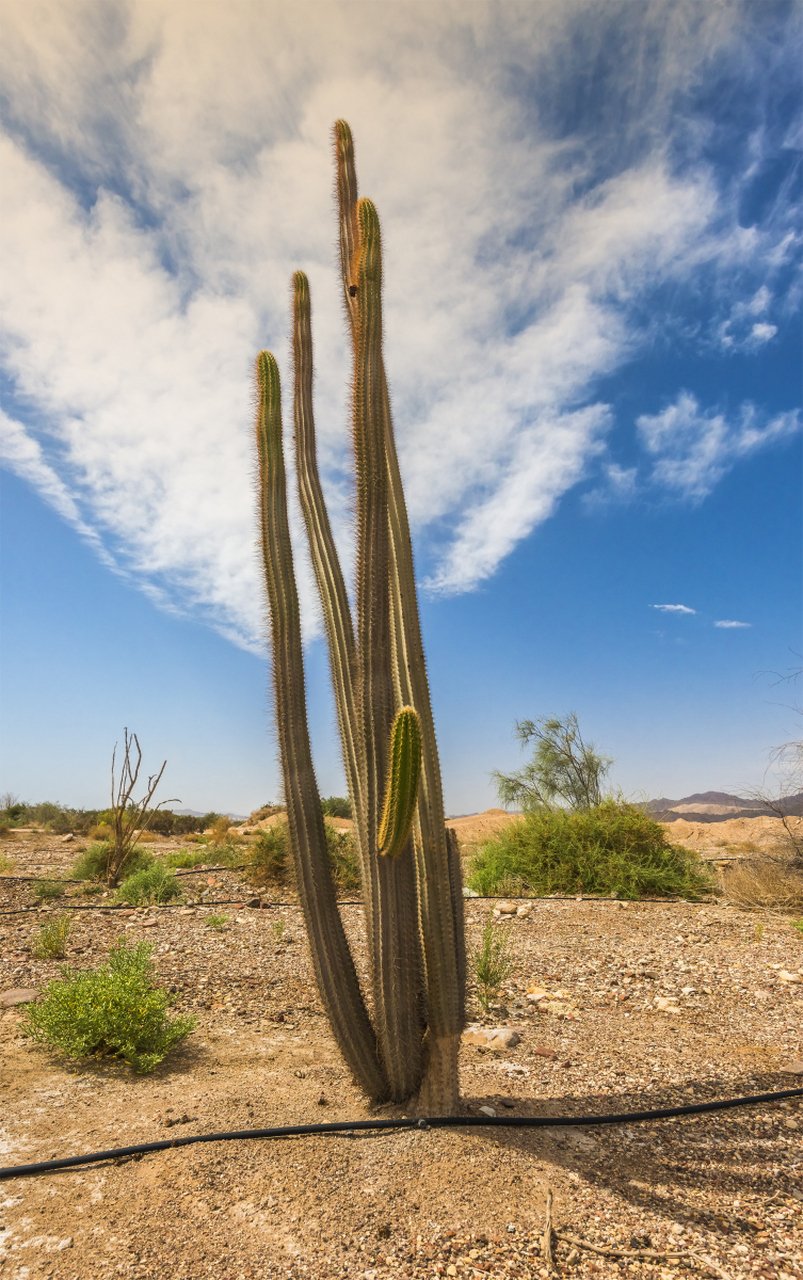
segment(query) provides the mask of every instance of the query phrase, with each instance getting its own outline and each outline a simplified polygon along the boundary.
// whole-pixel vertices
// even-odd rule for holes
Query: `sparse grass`
[[[42,927],[31,944],[31,955],[36,959],[42,960],[59,959],[64,958],[66,942],[70,934],[72,926],[71,918],[67,913],[63,913]]]
[[[224,931],[229,919],[228,916],[221,914],[213,914],[206,918],[205,922],[207,926],[215,931],[220,932]]]
[[[588,810],[571,813],[560,811],[533,811],[499,833],[498,837],[482,846],[472,860],[467,878],[468,887],[487,897],[503,893],[542,896],[579,893],[633,899],[643,896],[694,898],[711,891],[713,884],[710,874],[690,851],[670,844],[662,827],[635,806],[610,800]]]
[[[15,869],[15,862],[5,854],[0,853],[0,875],[9,874]]]
[[[494,923],[493,916],[489,915],[484,926],[480,944],[470,957],[472,970],[475,978],[477,997],[482,1008],[485,1012],[498,1000],[503,984],[513,971],[514,967],[510,952],[511,926],[502,926]]]
[[[112,949],[107,963],[96,970],[73,972],[66,966],[61,969],[62,978],[46,985],[43,1003],[28,1006],[20,1026],[36,1041],[44,1043],[75,1060],[93,1055],[114,1055],[129,1063],[136,1072],[148,1072],[161,1062],[170,1050],[193,1029],[196,1019],[187,1016],[169,1020],[167,1009],[174,999],[164,990],[153,986],[152,946],[144,942],[130,949],[122,938]]]
[[[71,877],[81,880],[105,881],[108,873],[109,860],[113,853],[113,845],[105,840],[91,844],[80,856],[72,868]],[[149,851],[136,846],[130,852],[124,864],[125,875],[130,875],[137,871],[145,869],[153,865],[154,857]]]
[[[285,923],[283,919],[278,919],[270,923],[271,932],[276,942],[280,942],[283,940],[285,933]]]
[[[798,920],[791,920],[790,922],[791,926],[799,932],[803,937],[803,919]]]
[[[60,897],[64,894],[65,890],[64,884],[60,881],[47,878],[45,879],[32,881],[30,887],[38,905],[40,905],[44,902]]]
[[[176,877],[164,866],[158,863],[134,873],[125,880],[115,894],[115,902],[126,902],[132,906],[163,904],[181,897],[182,890]]]
[[[787,859],[765,856],[732,863],[721,870],[722,891],[731,901],[748,908],[796,912],[803,909],[803,873],[790,865]]]

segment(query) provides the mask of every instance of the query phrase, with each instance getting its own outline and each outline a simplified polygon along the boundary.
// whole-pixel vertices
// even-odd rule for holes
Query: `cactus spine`
[[[371,965],[373,1017],[370,1021],[340,921],[327,861],[325,833],[308,740],[298,606],[288,530],[278,367],[268,351],[257,359],[259,469],[263,552],[271,620],[274,689],[290,838],[319,990],[336,1039],[356,1080],[373,1100],[418,1101],[419,1110],[448,1115],[458,1103],[457,1052],[464,1022],[465,958],[459,854],[454,833],[445,829],[438,758],[418,616],[410,535],[396,452],[382,349],[382,259],[379,220],[371,200],[358,199],[352,137],[347,123],[338,120],[334,130],[344,299],[352,338],[352,429],[357,495],[357,577],[354,621],[329,522],[317,469],[312,394],[312,346],[309,284],[302,271],[293,278],[294,430],[299,496],[324,617],[346,776],[353,807]]]

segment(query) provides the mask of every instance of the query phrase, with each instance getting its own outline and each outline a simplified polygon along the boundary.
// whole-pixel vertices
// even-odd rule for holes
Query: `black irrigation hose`
[[[571,1117],[448,1116],[417,1119],[403,1118],[288,1126],[264,1129],[226,1132],[180,1137],[32,1164],[0,1168],[0,1180],[43,1173],[74,1166],[206,1142],[260,1138],[279,1138],[334,1133],[354,1135],[357,1131],[399,1129],[428,1129],[452,1127],[546,1127],[608,1125],[640,1122],[728,1109],[753,1104],[803,1096],[803,1087],[790,1090],[655,1110],[620,1114]]]

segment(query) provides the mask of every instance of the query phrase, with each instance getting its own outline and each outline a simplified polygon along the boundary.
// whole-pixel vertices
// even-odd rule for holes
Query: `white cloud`
[[[696,610],[682,604],[654,604],[651,607],[662,612],[669,613],[673,613],[687,615],[692,615],[696,613]]]
[[[718,628],[729,629],[734,629],[749,628],[752,624],[746,622],[734,620],[718,620],[714,622],[714,626]]]
[[[10,125],[0,140],[5,177],[2,226],[7,265],[0,300],[0,359],[13,393],[6,406],[12,465],[115,564],[165,607],[192,610],[247,647],[259,647],[264,613],[256,559],[249,370],[260,345],[276,350],[289,388],[287,290],[293,268],[307,269],[312,284],[319,444],[338,539],[348,559],[350,493],[343,474],[348,367],[334,262],[329,129],[340,114],[354,126],[361,186],[378,202],[385,234],[386,346],[409,509],[437,592],[469,590],[488,577],[601,457],[614,417],[595,387],[651,339],[656,324],[644,302],[656,288],[697,289],[704,269],[725,293],[731,330],[756,343],[770,340],[776,295],[739,284],[747,301],[734,300],[732,279],[787,262],[796,242],[787,227],[742,229],[699,150],[673,170],[668,138],[697,136],[678,104],[716,59],[750,56],[736,0],[701,10],[693,0],[659,0],[636,24],[631,6],[601,8],[590,0],[424,5],[421,0],[363,7],[359,24],[348,0],[197,2],[191,7],[150,0],[109,7],[98,0],[6,0],[1,61]],[[659,484],[698,497],[736,460],[792,428],[745,414],[734,429],[679,400],[674,412],[638,420]],[[549,111],[572,113],[589,68],[622,42],[607,131],[590,108],[582,127],[549,124]],[[633,469],[610,463],[607,478],[622,497],[636,492]],[[309,576],[300,559],[305,615],[314,616]],[[533,87],[520,90],[510,68],[518,68]]]
[[[680,393],[675,402],[656,415],[642,415],[636,421],[642,444],[654,460],[651,471],[651,481],[692,500],[702,500],[738,461],[801,430],[801,415],[797,410],[779,414],[767,421],[753,404],[742,404],[731,424],[722,412],[701,409],[695,396],[685,391]]]

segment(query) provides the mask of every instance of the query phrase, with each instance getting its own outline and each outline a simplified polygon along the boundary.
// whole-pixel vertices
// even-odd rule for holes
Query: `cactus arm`
[[[357,295],[350,292],[355,282],[353,275],[355,270],[359,241],[357,217],[358,190],[352,134],[349,125],[343,120],[338,120],[333,129],[336,167],[336,188],[339,216],[339,239],[341,271],[345,309],[352,327],[358,306]]]
[[[391,732],[390,768],[379,834],[379,853],[390,858],[396,858],[409,842],[416,808],[421,770],[421,731],[418,716],[413,707],[405,706],[398,712]]]
[[[329,651],[330,665],[348,789],[353,802],[364,884],[368,873],[365,865],[366,833],[362,819],[365,809],[360,766],[361,750],[357,735],[358,719],[355,700],[356,650],[350,606],[322,490],[317,463],[312,393],[313,359],[309,281],[300,270],[293,275],[294,432],[299,499],[306,528],[312,564],[321,603]]]
[[[259,456],[261,536],[271,620],[274,690],[289,829],[299,889],[319,992],[340,1048],[355,1078],[371,1097],[379,1100],[387,1095],[387,1085],[376,1053],[376,1042],[339,915],[326,853],[326,838],[320,801],[315,783],[307,725],[299,612],[288,525],[278,366],[270,352],[261,352],[257,359],[257,447]]]

